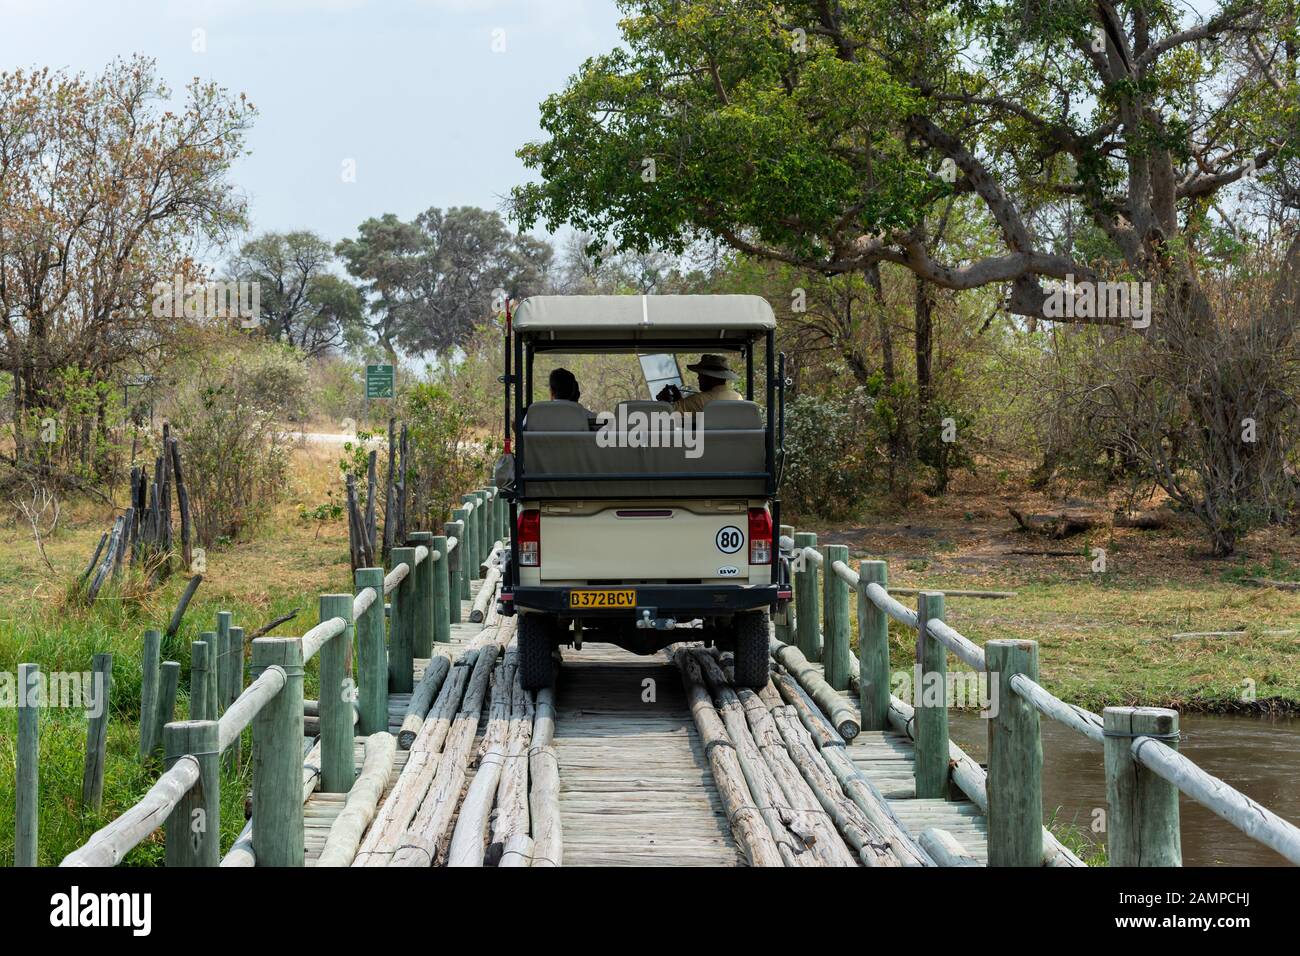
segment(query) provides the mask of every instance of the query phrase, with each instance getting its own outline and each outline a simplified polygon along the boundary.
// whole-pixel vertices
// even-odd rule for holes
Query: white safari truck
[[[741,686],[761,686],[767,681],[769,616],[783,612],[791,597],[788,562],[779,552],[779,481],[783,424],[784,360],[775,354],[775,317],[764,298],[743,295],[631,296],[541,296],[525,299],[507,319],[505,333],[505,428],[511,441],[497,470],[497,482],[511,504],[514,533],[499,599],[502,614],[517,614],[521,680],[529,690],[549,686],[554,676],[553,649],[606,641],[638,654],[652,654],[674,642],[700,640],[735,652],[735,679]],[[641,367],[643,382],[613,408],[589,409],[575,401],[551,400],[546,374],[534,365],[566,365],[564,356],[596,353],[628,355],[627,367]],[[677,369],[704,356],[731,369],[733,396],[709,402],[695,415],[652,395],[690,393]]]

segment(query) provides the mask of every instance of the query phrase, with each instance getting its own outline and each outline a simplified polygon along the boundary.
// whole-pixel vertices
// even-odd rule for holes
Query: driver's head
[[[578,402],[581,394],[577,380],[572,372],[564,368],[556,368],[550,373],[548,381],[551,399]]]
[[[708,391],[716,387],[726,385],[726,380],[703,374],[698,374],[699,391]]]

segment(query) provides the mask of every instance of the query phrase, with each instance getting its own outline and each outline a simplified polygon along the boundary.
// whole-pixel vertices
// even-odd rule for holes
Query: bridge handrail
[[[1300,864],[1300,829],[1268,810],[1155,737],[1143,735],[1133,740],[1130,751],[1134,760],[1253,839],[1275,850],[1292,862]],[[1063,724],[1099,746],[1105,746],[1104,717],[1055,696],[1026,674],[1015,671],[1007,682],[1011,691],[1040,714]],[[920,615],[897,601],[881,583],[866,581],[843,560],[829,563],[833,575],[889,618],[916,631],[920,626]],[[989,672],[986,650],[947,624],[940,616],[925,619],[925,633],[977,672]],[[825,555],[814,546],[797,547],[792,535],[779,536],[781,551],[793,558],[801,555],[806,563],[825,569]],[[860,641],[866,636],[860,620]],[[940,590],[919,593],[942,595]],[[838,647],[830,653],[841,653]]]
[[[1187,757],[1153,737],[1138,737],[1132,741],[1129,749],[1134,759],[1193,799],[1256,841],[1269,847],[1293,863],[1300,865],[1300,829],[1201,768]]]
[[[204,776],[205,760],[212,769],[221,753],[238,743],[243,732],[287,686],[291,675],[283,666],[272,664],[264,667],[252,682],[227,705],[219,720],[184,722],[213,726],[217,742],[215,753],[186,753],[176,757],[139,801],[103,827],[61,861],[60,866],[113,866],[162,824],[168,823],[169,858],[173,839],[168,820]],[[443,551],[422,543],[411,550],[411,562],[400,562],[383,577],[382,593],[388,594],[409,578],[417,580],[432,593],[416,597],[399,611],[396,597],[393,604],[395,616],[405,616],[407,630],[415,631],[415,611],[422,609],[432,618],[435,614],[449,618],[451,601],[459,605],[460,595],[445,589],[451,578],[463,572],[453,565],[443,577],[441,592],[431,566],[449,564],[441,559],[467,547],[455,535],[447,537]],[[350,603],[343,606],[351,612],[351,621],[341,616],[328,616],[298,638],[303,666],[338,638],[349,634],[355,622],[374,612],[377,603],[383,606],[378,587],[369,584],[357,587]],[[484,501],[497,503],[497,507],[480,509],[480,519],[471,523],[480,540],[495,542],[507,532],[505,510],[495,488],[483,489]],[[320,747],[323,752],[333,751],[335,761],[345,760],[349,771],[352,765],[354,707],[346,706],[348,713],[346,738],[333,739],[339,732],[331,728],[322,709]],[[278,748],[292,746],[300,763],[301,715],[298,711],[299,732],[291,739],[268,741]],[[370,677],[383,682],[380,712],[386,726],[388,681],[387,673]],[[185,820],[174,838],[181,842],[190,843],[189,820]],[[378,647],[382,651],[384,644],[383,613],[378,614]],[[327,695],[323,686],[321,697],[345,700],[345,687],[339,687],[334,695]],[[219,806],[219,794],[204,794],[202,800],[214,807]],[[430,619],[419,626],[431,634],[436,624]],[[322,612],[327,601],[336,602],[340,596],[322,595]],[[201,866],[205,861],[195,849],[192,862]],[[219,841],[219,833],[205,833],[204,840]],[[442,593],[442,607],[436,607],[432,596]],[[466,515],[473,513],[473,501],[465,501]],[[342,673],[338,659],[331,663]],[[463,584],[457,576],[457,592]],[[363,726],[365,734],[376,732]],[[296,669],[299,682],[302,670]]]
[[[200,765],[195,757],[187,755],[181,758],[158,778],[146,794],[128,810],[92,835],[85,844],[69,853],[59,864],[63,867],[111,867],[117,865],[125,855],[162,824],[180,801],[200,779]]]

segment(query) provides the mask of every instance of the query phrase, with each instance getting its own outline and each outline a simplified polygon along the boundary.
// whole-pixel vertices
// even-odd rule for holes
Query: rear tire
[[[521,685],[526,690],[539,690],[552,686],[554,679],[553,651],[554,647],[553,636],[556,630],[556,622],[548,616],[540,614],[520,614],[518,625],[518,668]]]
[[[766,685],[769,678],[769,620],[767,612],[744,612],[735,615],[733,623],[735,634],[734,681],[737,686],[758,689]]]

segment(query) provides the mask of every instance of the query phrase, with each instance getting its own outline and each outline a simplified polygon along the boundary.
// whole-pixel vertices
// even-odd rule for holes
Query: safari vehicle
[[[734,652],[736,683],[753,687],[767,683],[769,615],[783,612],[791,597],[788,563],[779,553],[780,504],[778,494],[783,432],[784,361],[775,354],[775,317],[764,298],[741,295],[630,296],[538,296],[524,300],[505,322],[505,394],[506,458],[496,477],[511,504],[514,533],[499,602],[503,614],[517,614],[521,681],[530,690],[552,683],[554,648],[606,641],[638,654],[651,654],[675,642],[701,640]],[[595,353],[637,356],[647,391],[624,399],[617,407],[590,413],[578,402],[550,400],[545,374],[533,375],[537,358]],[[678,355],[734,365],[734,387],[745,400],[712,400],[696,416],[675,414],[673,404],[652,399],[665,384],[681,387]],[[755,402],[756,380],[764,393],[762,406]]]

